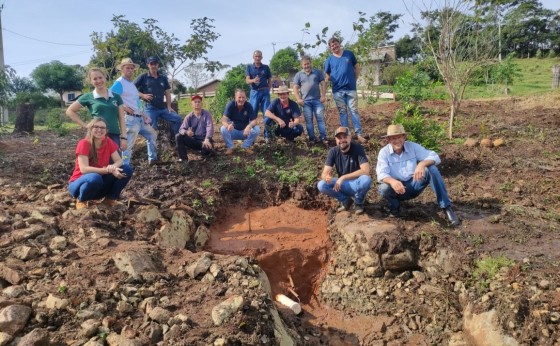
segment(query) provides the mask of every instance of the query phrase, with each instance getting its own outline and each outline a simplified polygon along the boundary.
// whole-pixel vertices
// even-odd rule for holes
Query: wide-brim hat
[[[279,86],[276,91],[276,94],[290,93],[290,91],[288,87],[284,85],[280,86]]]
[[[386,137],[393,136],[407,134],[402,124],[392,124],[394,125],[389,125],[387,129],[387,133],[385,136],[381,136],[384,138]]]
[[[116,67],[117,70],[121,70],[123,66],[128,65],[134,65],[134,66],[136,69],[140,67],[140,65],[133,62],[131,58],[124,58],[120,61],[122,62],[116,66]]]

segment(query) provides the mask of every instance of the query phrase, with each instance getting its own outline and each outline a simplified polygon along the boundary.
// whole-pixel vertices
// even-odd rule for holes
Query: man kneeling
[[[329,196],[337,199],[341,204],[337,211],[349,210],[355,200],[355,213],[359,215],[364,212],[363,206],[367,193],[371,186],[372,180],[369,174],[370,166],[367,157],[363,148],[360,144],[351,141],[350,130],[346,127],[340,127],[335,131],[336,147],[330,148],[321,177],[322,180],[318,183],[318,188],[320,192]],[[338,178],[333,178],[333,166],[335,166],[338,174]]]
[[[380,183],[379,188],[379,194],[388,201],[390,214],[398,217],[400,213],[400,201],[416,198],[430,184],[436,196],[439,207],[444,210],[451,225],[456,226],[461,223],[453,211],[444,182],[436,165],[442,161],[434,151],[428,150],[421,145],[413,142],[406,141],[406,133],[402,124],[388,126],[386,137],[388,144],[380,150],[376,167],[377,179]]]

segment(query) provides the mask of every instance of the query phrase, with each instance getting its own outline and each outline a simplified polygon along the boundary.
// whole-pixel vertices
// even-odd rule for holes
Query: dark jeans
[[[176,137],[177,151],[180,159],[184,160],[188,160],[187,152],[187,148],[190,148],[194,150],[201,151],[201,155],[213,155],[214,153],[213,147],[214,143],[213,139],[209,139],[212,146],[209,150],[208,148],[203,148],[202,142],[203,144],[204,139],[199,139],[185,135],[177,134]]]
[[[72,196],[83,202],[86,201],[100,199],[104,197],[115,200],[119,199],[120,194],[131,178],[133,174],[133,170],[129,165],[124,165],[121,167],[126,175],[126,177],[119,179],[112,174],[106,174],[102,175],[97,173],[87,173],[83,175],[69,184],[68,189]]]
[[[289,140],[293,140],[297,137],[303,134],[303,126],[299,124],[290,129],[287,125],[283,128],[280,128],[277,124],[274,132],[276,136],[283,137]]]

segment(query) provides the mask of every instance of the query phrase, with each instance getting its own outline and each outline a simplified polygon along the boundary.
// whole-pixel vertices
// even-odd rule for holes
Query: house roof
[[[197,90],[198,90],[207,86],[214,83],[222,81],[219,79],[214,79],[212,80],[211,80],[203,84],[198,86]]]

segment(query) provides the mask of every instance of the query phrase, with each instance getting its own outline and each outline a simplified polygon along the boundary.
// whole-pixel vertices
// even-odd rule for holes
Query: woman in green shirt
[[[127,139],[123,103],[122,98],[117,94],[112,93],[107,87],[105,73],[99,68],[91,68],[88,72],[88,77],[90,82],[94,88],[92,92],[83,94],[73,103],[67,108],[66,114],[75,122],[85,129],[87,124],[81,119],[77,113],[82,107],[87,107],[92,116],[97,116],[103,118],[107,124],[108,128],[108,136],[124,151],[127,147]]]

